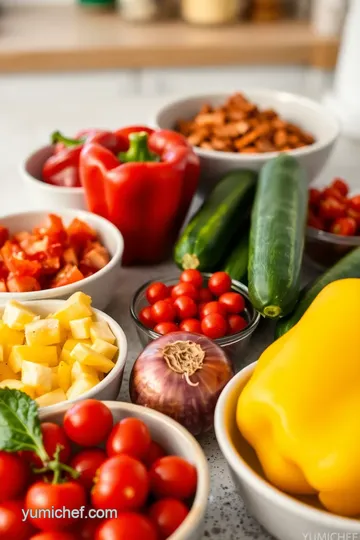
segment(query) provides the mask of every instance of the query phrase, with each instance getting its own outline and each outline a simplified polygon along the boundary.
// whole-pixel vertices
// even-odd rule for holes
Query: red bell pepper
[[[197,188],[200,170],[199,159],[182,135],[168,130],[153,131],[149,129],[135,132],[131,128],[121,132],[127,136],[129,149],[117,155],[97,143],[86,143],[81,151],[80,160],[80,175],[89,210],[101,215],[117,226],[124,236],[125,248],[123,259],[123,264],[152,264],[162,261],[168,255],[183,222]]]

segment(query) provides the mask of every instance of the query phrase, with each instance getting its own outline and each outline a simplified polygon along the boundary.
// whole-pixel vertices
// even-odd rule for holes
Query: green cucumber
[[[292,313],[277,322],[275,330],[275,339],[279,338],[291,329],[301,318],[310,305],[323,288],[327,286],[331,282],[347,278],[360,278],[360,248],[356,248],[341,259],[332,267],[319,277],[309,286],[308,286],[301,292],[299,301]]]
[[[248,277],[250,299],[256,309],[263,315],[270,318],[284,316],[294,308],[300,291],[300,275],[304,244],[308,198],[308,185],[305,171],[294,157],[283,154],[266,163],[260,173],[256,195],[251,220]]]
[[[223,268],[223,271],[227,272],[231,277],[233,279],[245,283],[247,282],[247,269],[248,265],[249,245],[249,233],[247,230],[225,261]]]
[[[218,265],[226,254],[234,236],[238,231],[241,225],[248,216],[254,197],[257,178],[257,174],[253,171],[244,170],[231,172],[225,176],[213,190],[202,206],[188,224],[176,244],[174,254],[174,260],[180,268],[187,269],[211,270]]]

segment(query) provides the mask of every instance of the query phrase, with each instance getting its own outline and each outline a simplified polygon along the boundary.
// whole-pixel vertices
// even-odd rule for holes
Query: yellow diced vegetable
[[[58,381],[59,386],[64,392],[68,392],[67,391],[71,385],[71,368],[68,363],[65,362],[61,360],[57,369]]]
[[[0,382],[0,388],[8,388],[18,390],[23,392],[33,399],[35,398],[35,393],[34,389],[28,386],[27,386],[22,382],[18,380],[14,379],[7,379]]]
[[[86,318],[74,320],[70,321],[70,327],[73,339],[81,340],[90,338],[90,326],[92,322],[92,318],[90,317],[86,317]]]
[[[98,382],[90,376],[88,376],[81,378],[77,379],[72,385],[67,392],[67,399],[71,400],[79,397],[93,388]]]
[[[8,364],[11,370],[15,373],[20,373],[21,371],[22,363],[22,359],[16,355],[15,356],[14,348],[17,346],[14,346],[11,351],[8,360]]]
[[[44,407],[53,405],[67,400],[67,397],[64,391],[60,388],[57,389],[36,398],[36,401],[39,407]]]
[[[4,362],[5,360],[5,348],[4,346],[0,344],[0,362]]]
[[[88,366],[77,361],[75,361],[71,369],[71,377],[73,382],[77,379],[82,378],[88,376],[90,376],[94,378],[98,378],[98,382],[100,382],[100,379],[99,374],[95,368],[93,367]]]
[[[44,346],[57,344],[61,342],[60,325],[59,320],[55,319],[43,319],[41,320],[33,321],[25,326],[25,331],[26,343],[29,345],[40,345]]]
[[[52,375],[51,386],[52,390],[59,388],[60,384],[59,386],[58,371],[58,367],[54,367],[50,369],[52,370]]]
[[[111,360],[112,360],[118,351],[118,347],[109,343],[109,342],[105,341],[101,339],[95,339],[95,340],[91,348],[97,352],[105,356]]]
[[[22,345],[24,342],[24,333],[21,331],[11,329],[9,326],[2,321],[0,321],[0,344],[5,345]]]
[[[63,346],[60,357],[60,360],[66,362],[70,365],[74,364],[74,360],[70,355],[70,354],[74,347],[79,343],[87,344],[89,345],[91,344],[91,340],[79,340],[70,339],[66,340]]]
[[[90,346],[82,344],[77,344],[74,348],[70,354],[70,356],[81,363],[86,365],[91,366],[102,372],[107,373],[116,365],[105,356],[93,350]]]
[[[6,362],[2,362],[1,364],[0,362],[0,381],[6,380],[9,379],[16,379],[16,380],[20,379],[20,375],[15,373]]]
[[[70,297],[65,303],[62,308],[55,313],[53,317],[59,320],[61,325],[66,329],[70,329],[70,321],[84,318],[92,316],[91,301],[90,297],[81,292],[77,292]]]
[[[17,345],[13,347],[10,355],[9,362],[10,366],[15,370],[11,363],[10,359],[14,356],[16,360],[13,360],[15,366],[25,360],[32,362],[44,364],[48,364],[50,367],[54,367],[58,365],[58,359],[57,348],[55,345],[51,346],[33,345]]]
[[[28,361],[24,360],[22,364],[22,374],[21,379],[24,384],[34,388],[37,395],[42,395],[42,394],[50,392],[52,388],[52,369],[43,365]]]
[[[14,300],[10,300],[6,305],[3,315],[3,322],[8,325],[11,329],[18,330],[24,330],[25,325],[35,320],[40,319],[40,316],[36,315],[33,311]]]
[[[90,329],[90,335],[93,342],[97,339],[101,339],[110,343],[113,344],[115,343],[116,339],[109,326],[106,321],[98,321],[92,323]]]

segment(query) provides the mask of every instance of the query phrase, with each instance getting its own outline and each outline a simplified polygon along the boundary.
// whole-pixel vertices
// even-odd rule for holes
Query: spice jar
[[[283,5],[282,0],[253,0],[251,14],[251,19],[255,22],[270,22],[278,20],[282,17],[283,13]]]
[[[90,9],[91,8],[95,10],[106,10],[111,9],[115,7],[115,0],[77,0],[80,5]]]
[[[120,0],[120,13],[123,19],[129,22],[148,22],[160,17],[160,2],[157,0]]]
[[[182,0],[181,9],[183,19],[192,24],[207,25],[213,25],[230,23],[236,21],[239,16],[241,7],[245,3],[240,0]]]

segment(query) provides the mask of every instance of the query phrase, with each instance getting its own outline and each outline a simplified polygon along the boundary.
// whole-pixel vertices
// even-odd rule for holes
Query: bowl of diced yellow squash
[[[30,301],[22,303],[12,300],[0,307],[0,388],[12,388],[26,393],[37,402],[40,408],[45,407],[49,410],[56,410],[57,406],[65,401],[72,402],[82,399],[116,400],[120,390],[127,353],[127,340],[123,330],[113,319],[104,313],[91,307],[91,297],[81,292],[76,292],[67,300],[48,300]]]

